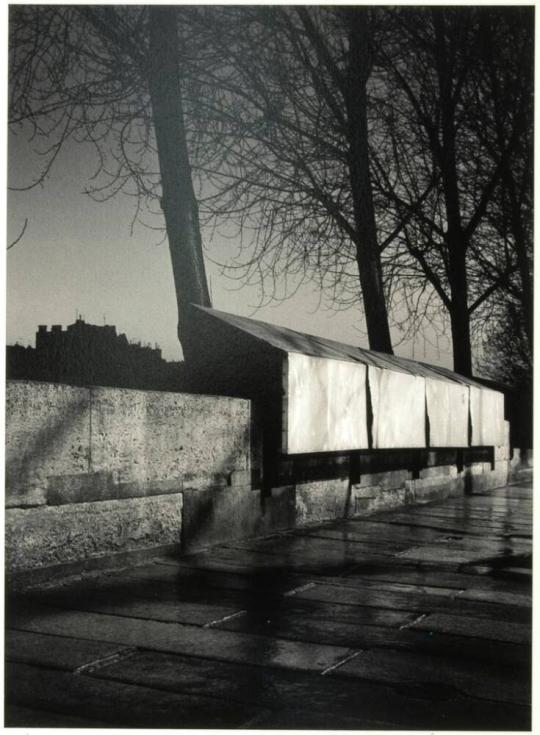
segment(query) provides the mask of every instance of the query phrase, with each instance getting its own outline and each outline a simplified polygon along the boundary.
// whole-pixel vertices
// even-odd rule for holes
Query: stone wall
[[[482,492],[507,483],[509,470],[522,468],[524,461],[510,460],[508,423],[503,443],[490,452],[471,449],[369,450],[359,454],[282,456],[280,470],[272,487],[261,487],[251,481],[260,462],[260,431],[253,431],[250,401],[238,398],[101,388],[77,388],[64,385],[9,381],[6,396],[6,568],[20,577],[40,572],[46,577],[76,571],[78,566],[126,566],[139,556],[159,554],[166,550],[188,552],[243,536],[253,536],[347,517],[355,518],[406,505],[429,502],[465,492]]]
[[[469,449],[463,452],[463,465],[459,466],[457,462],[445,463],[446,459],[456,453],[443,450],[431,450],[424,459],[425,467],[418,465],[413,469],[389,469],[373,472],[362,471],[354,482],[345,476],[316,480],[307,480],[285,487],[294,508],[293,524],[297,526],[315,525],[324,521],[342,518],[361,518],[380,511],[443,500],[448,497],[485,492],[504,485],[513,477],[519,477],[518,471],[512,472],[509,441],[509,423],[504,421],[504,442],[493,448],[492,461],[483,462],[473,460]],[[524,461],[515,455],[513,465],[523,471]],[[408,463],[405,455],[400,454],[395,461],[406,467]],[[366,453],[365,460],[375,458],[376,452]],[[532,458],[528,454],[526,461],[532,466]]]
[[[233,475],[250,473],[250,429],[251,413],[249,401],[235,398],[103,388],[81,388],[48,383],[9,381],[6,393],[6,565],[8,570],[22,570],[66,563],[123,552],[181,543],[184,491],[226,491]]]

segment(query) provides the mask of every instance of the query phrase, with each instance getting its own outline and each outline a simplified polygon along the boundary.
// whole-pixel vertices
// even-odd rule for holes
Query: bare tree
[[[391,41],[384,50],[383,68],[378,106],[382,126],[379,149],[374,156],[376,167],[376,188],[398,222],[408,219],[398,239],[401,252],[413,257],[418,266],[412,277],[429,281],[449,315],[454,349],[454,366],[457,371],[470,375],[472,370],[471,320],[482,315],[496,293],[507,286],[515,269],[515,253],[503,248],[490,216],[499,193],[506,161],[510,160],[522,134],[522,121],[506,120],[497,151],[488,152],[479,133],[478,119],[472,112],[478,109],[479,88],[485,89],[493,72],[483,63],[480,52],[485,9],[434,8],[429,10],[398,9],[390,12],[394,27]],[[491,101],[484,98],[483,125],[488,114],[493,125]]]
[[[151,208],[159,200],[164,212],[176,290],[179,335],[187,360],[194,346],[190,328],[189,303],[210,305],[205,272],[196,200],[194,195],[184,123],[179,70],[177,19],[182,10],[171,7],[154,8],[99,6],[13,6],[10,18],[10,122],[13,129],[22,128],[36,139],[44,142],[44,166],[29,187],[44,181],[64,144],[71,139],[93,143],[97,153],[99,182],[91,191],[95,197],[107,198],[121,191],[136,197],[138,212],[145,201]]]
[[[160,8],[97,6],[15,6],[12,10],[12,124],[33,127],[34,135],[48,144],[43,180],[65,140],[74,138],[93,143],[98,154],[98,175],[91,194],[102,199],[121,191],[135,197],[140,217],[165,216],[173,266],[183,344],[189,337],[188,303],[209,303],[199,227],[235,226],[243,246],[237,265],[239,278],[271,284],[270,296],[282,295],[306,278],[316,278],[333,303],[348,306],[362,298],[371,348],[391,352],[388,312],[401,300],[411,329],[442,308],[450,317],[456,370],[471,374],[471,329],[497,310],[496,298],[502,291],[527,306],[533,300],[530,286],[530,160],[528,156],[531,126],[526,83],[509,114],[508,97],[531,52],[509,60],[492,53],[497,44],[511,46],[503,36],[511,30],[516,45],[529,16],[503,26],[512,11],[469,9],[387,9],[316,7],[220,7]],[[485,44],[487,16],[491,42]]]
[[[470,121],[487,155],[494,164],[501,165],[500,185],[489,214],[497,238],[511,255],[508,271],[511,277],[501,280],[510,300],[521,304],[522,317],[521,322],[528,341],[528,348],[531,355],[533,350],[533,295],[532,272],[533,244],[532,222],[533,182],[532,169],[534,154],[533,148],[534,88],[533,72],[534,40],[533,24],[530,9],[516,7],[512,13],[494,7],[482,14],[481,21],[482,42],[480,48],[480,61],[484,72],[478,82],[475,105],[471,106]]]
[[[189,75],[196,88],[186,96],[196,151],[221,151],[212,161],[194,159],[196,171],[206,174],[212,192],[200,201],[202,216],[235,219],[242,233],[254,232],[241,275],[274,285],[292,275],[318,278],[322,288],[327,287],[334,303],[357,303],[362,297],[370,347],[386,352],[392,351],[370,177],[367,85],[372,65],[372,22],[370,9],[294,8],[209,9],[194,18],[211,34],[208,67],[214,70],[214,78],[207,74],[201,86],[201,73]]]

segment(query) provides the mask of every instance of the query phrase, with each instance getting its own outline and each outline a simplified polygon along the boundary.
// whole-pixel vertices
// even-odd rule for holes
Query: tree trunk
[[[435,8],[432,12],[436,43],[435,58],[440,100],[440,125],[442,144],[436,141],[432,152],[441,170],[447,225],[446,241],[448,253],[448,277],[451,295],[450,315],[453,347],[454,370],[465,376],[472,377],[472,354],[470,328],[470,317],[468,307],[468,287],[466,261],[467,244],[463,230],[458,183],[458,174],[456,161],[455,118],[455,106],[452,83],[453,53],[452,44],[447,44],[445,12],[442,8]]]
[[[370,348],[386,353],[393,354],[382,276],[382,269],[378,244],[369,165],[367,106],[367,95],[366,88],[371,66],[369,11],[363,7],[346,11],[349,27],[349,66],[345,92],[349,143],[349,171],[357,236],[355,247]]]
[[[449,276],[451,292],[450,317],[453,348],[453,363],[455,371],[465,376],[472,377],[472,357],[470,327],[467,293],[468,292],[465,253],[462,243],[458,242],[449,242]]]
[[[205,271],[197,203],[193,187],[185,132],[178,63],[178,42],[177,19],[178,8],[174,6],[151,6],[149,10],[150,30],[149,87],[162,183],[162,206],[164,214],[171,258],[178,310],[178,336],[181,343],[185,359],[188,365],[197,347],[190,311],[190,304],[211,306]]]

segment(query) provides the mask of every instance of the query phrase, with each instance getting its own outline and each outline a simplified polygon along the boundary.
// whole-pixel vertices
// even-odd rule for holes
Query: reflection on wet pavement
[[[524,730],[530,727],[532,492],[530,485],[514,485],[484,494],[449,499],[444,502],[280,533],[263,539],[236,541],[182,559],[166,558],[120,572],[83,575],[80,579],[18,594],[7,601],[6,669],[7,723],[14,726],[87,727],[194,727],[295,728]]]

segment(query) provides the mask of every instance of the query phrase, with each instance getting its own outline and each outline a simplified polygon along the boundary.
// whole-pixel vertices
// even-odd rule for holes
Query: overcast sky
[[[95,164],[84,147],[73,144],[62,152],[44,186],[24,192],[10,192],[8,199],[8,243],[16,238],[28,217],[28,224],[23,239],[7,253],[7,343],[33,344],[37,324],[71,324],[79,313],[89,323],[114,325],[131,340],[160,345],[167,360],[179,359],[181,354],[176,334],[176,308],[170,260],[167,243],[157,244],[159,236],[139,226],[130,234],[134,201],[121,195],[105,203],[94,202],[84,191]],[[314,287],[303,288],[293,299],[256,310],[259,300],[258,288],[239,287],[238,283],[221,275],[217,266],[207,262],[214,308],[283,325],[302,331],[368,347],[359,308],[337,313],[323,307],[318,309],[319,297]],[[17,186],[27,185],[32,179],[37,164],[30,145],[23,137],[9,136],[9,184]],[[450,366],[451,360],[448,343],[442,339],[437,350],[417,337],[414,352],[411,342],[395,349],[398,354]],[[236,243],[217,239],[207,244],[208,256],[226,262],[234,253]]]

